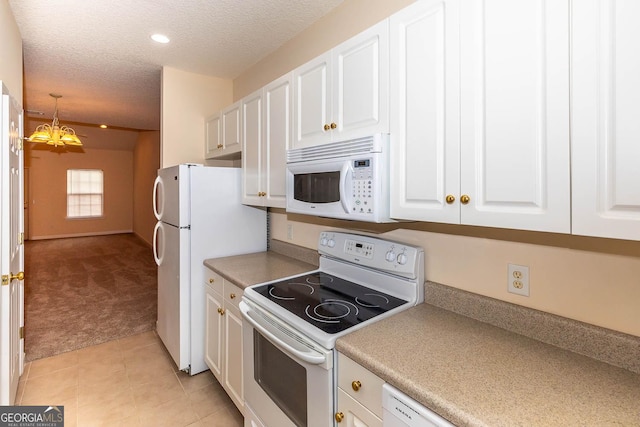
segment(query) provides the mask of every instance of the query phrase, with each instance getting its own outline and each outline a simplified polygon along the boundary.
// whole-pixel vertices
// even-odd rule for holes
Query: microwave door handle
[[[346,187],[347,180],[347,176],[351,168],[351,162],[345,162],[341,170],[340,175],[340,187],[339,187],[341,203],[345,213],[349,213],[349,206],[346,197],[348,193]]]
[[[255,316],[254,311],[246,304],[241,301],[239,305],[244,319],[248,321],[250,325],[256,329],[272,343],[281,350],[297,359],[316,365],[323,364],[326,360],[324,355],[311,351],[303,351],[293,347],[287,343],[285,341],[284,337],[278,337],[279,333],[271,328],[267,325],[263,325]]]

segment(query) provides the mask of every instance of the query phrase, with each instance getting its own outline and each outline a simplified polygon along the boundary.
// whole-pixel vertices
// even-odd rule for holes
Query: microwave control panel
[[[366,214],[373,214],[375,203],[375,192],[373,180],[373,159],[361,159],[353,161],[352,184],[352,204],[351,209],[353,213]]]

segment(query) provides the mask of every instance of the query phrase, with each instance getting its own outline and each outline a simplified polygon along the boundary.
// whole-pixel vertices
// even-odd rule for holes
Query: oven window
[[[304,202],[311,203],[331,203],[340,201],[340,171],[332,172],[297,174],[294,175],[294,199]]]
[[[281,351],[254,329],[254,378],[275,404],[298,426],[307,426],[307,370]]]

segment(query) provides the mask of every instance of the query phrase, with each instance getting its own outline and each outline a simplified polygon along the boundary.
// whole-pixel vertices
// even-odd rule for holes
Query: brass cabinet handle
[[[332,122],[330,126],[331,129],[335,129],[337,128],[337,124]]]
[[[213,278],[209,278],[209,282],[210,284],[214,283],[215,280]]]
[[[466,205],[467,204],[469,203],[470,199],[470,197],[469,196],[465,194],[466,195],[462,195],[460,199],[461,203]]]
[[[455,200],[455,196],[451,195],[447,195],[446,198],[446,203],[448,204],[452,204]]]
[[[359,391],[362,386],[361,382],[357,380],[356,380],[352,382],[352,388],[355,392]]]
[[[235,293],[231,293],[230,295],[230,299],[234,299],[236,298],[236,294]]]
[[[324,130],[326,131],[330,130],[330,126],[329,124],[325,124],[324,126]]]
[[[225,313],[225,309],[224,309],[220,307],[221,308],[217,308],[219,309],[217,310],[220,315],[224,315]]]
[[[344,418],[344,414],[342,412],[338,412],[335,414],[335,418],[336,422],[340,423]]]

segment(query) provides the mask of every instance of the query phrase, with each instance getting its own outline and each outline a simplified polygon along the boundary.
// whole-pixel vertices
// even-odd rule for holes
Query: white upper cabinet
[[[349,139],[381,132],[388,132],[389,126],[388,93],[388,21],[385,20],[341,44],[335,48],[294,70],[295,87],[293,148],[316,145],[341,140]]]
[[[205,159],[223,158],[239,158],[242,146],[241,143],[241,102],[236,102],[219,112],[207,118],[205,122]]]
[[[625,239],[640,240],[640,167],[637,162],[640,157],[640,57],[638,53],[638,41],[640,37],[640,3],[636,0],[581,0],[572,2],[572,53],[571,57],[572,101],[572,232],[576,234]]]
[[[262,148],[264,144],[263,139],[262,113],[263,103],[263,92],[262,89],[243,99],[241,109],[242,113],[243,133],[242,137],[243,145],[242,149],[243,187],[243,203],[247,204],[258,205],[262,204],[261,178],[262,172]]]
[[[465,224],[566,233],[570,233],[569,82],[569,0],[525,0],[515,2],[511,0],[461,0],[461,111],[460,182],[461,222]]]
[[[286,150],[290,147],[291,130],[292,74],[289,73],[242,100],[243,142],[243,203],[252,205],[284,208],[286,203],[285,191],[286,187]]]
[[[459,127],[459,0],[431,0],[417,2],[393,15],[390,20],[390,72],[391,186],[391,216],[399,219],[460,223],[460,204],[446,202],[447,195],[458,195],[460,190]]]
[[[221,142],[221,126],[220,113],[216,113],[205,120],[205,159],[215,158],[220,153],[223,146]]]
[[[391,17],[391,73],[392,197],[391,213],[394,218],[566,233],[570,232],[569,129],[569,29],[568,0],[526,0],[515,2],[508,0],[426,0],[417,2]]]

